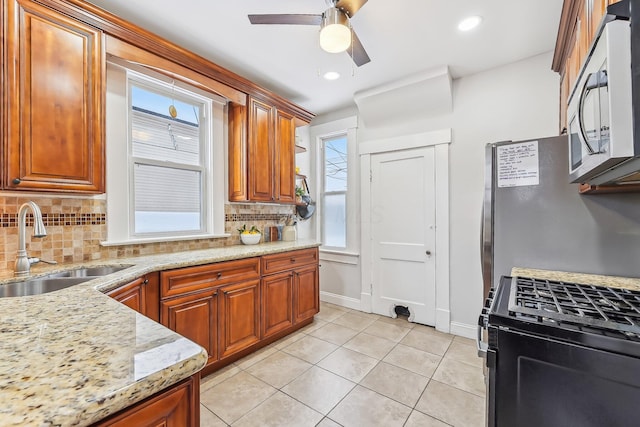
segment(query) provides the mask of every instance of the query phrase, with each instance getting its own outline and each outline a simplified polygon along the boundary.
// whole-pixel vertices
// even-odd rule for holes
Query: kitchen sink
[[[130,267],[129,264],[124,266],[115,266],[89,267],[72,270],[63,271],[36,278],[32,278],[17,282],[0,285],[0,298],[5,297],[12,297],[33,295],[37,295],[56,291],[122,270]]]
[[[93,277],[47,277],[43,278],[35,278],[3,285],[0,285],[0,297],[12,297],[33,295],[37,295],[51,292],[63,289],[92,279]]]
[[[83,268],[72,270],[63,271],[58,273],[54,273],[46,277],[65,278],[63,277],[76,278],[83,278],[87,277],[92,278],[99,277],[114,273],[130,267],[132,265],[127,265],[123,266],[114,266],[92,267]]]

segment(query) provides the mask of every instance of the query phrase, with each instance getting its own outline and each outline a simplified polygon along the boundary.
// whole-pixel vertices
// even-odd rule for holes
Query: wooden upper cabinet
[[[274,109],[269,105],[250,97],[249,110],[248,171],[249,199],[253,201],[275,201],[274,186],[274,174],[276,170],[274,163],[274,143],[275,139],[274,130]]]
[[[31,1],[23,0],[5,0],[6,23],[3,44],[5,62],[2,81],[6,110],[1,113],[8,129],[4,135],[3,184],[4,189],[97,193],[104,192],[103,101],[104,68],[103,35],[99,30]]]
[[[275,165],[277,169],[275,195],[276,200],[282,203],[295,203],[295,133],[294,116],[281,111],[276,111]]]
[[[296,118],[292,115],[256,98],[249,97],[247,107],[232,103],[229,108],[229,201],[245,201],[291,203],[295,203],[295,132]]]

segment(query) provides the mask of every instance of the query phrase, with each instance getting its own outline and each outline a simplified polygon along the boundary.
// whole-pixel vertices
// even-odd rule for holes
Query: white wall
[[[358,142],[448,128],[453,129],[453,141],[450,147],[450,282],[451,326],[452,332],[468,336],[474,333],[474,328],[482,303],[482,283],[480,265],[480,220],[484,181],[484,146],[488,143],[505,140],[515,140],[558,135],[558,116],[559,76],[551,70],[552,52],[544,54],[453,81],[453,112],[445,116],[428,118],[423,120],[369,129],[359,122],[358,133]],[[325,118],[319,117],[316,122],[326,122]]]

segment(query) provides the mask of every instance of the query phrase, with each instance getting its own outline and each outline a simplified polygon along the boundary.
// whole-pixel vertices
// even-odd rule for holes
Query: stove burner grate
[[[564,325],[574,325],[570,328],[577,328],[582,330],[597,331],[601,334],[607,335],[606,331],[615,331],[622,334],[625,338],[633,340],[640,340],[640,292],[631,290],[530,278],[512,277],[509,299],[509,312],[516,317],[531,321]]]

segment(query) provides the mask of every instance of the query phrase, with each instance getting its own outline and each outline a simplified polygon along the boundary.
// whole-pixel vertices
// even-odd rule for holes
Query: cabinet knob
[[[143,285],[147,285],[149,282],[148,278],[147,280],[146,278],[142,283]]]
[[[295,258],[291,258],[290,261],[293,263],[295,263]]]
[[[21,182],[22,181],[18,178],[14,178],[12,181],[13,184],[16,185],[20,184]]]
[[[222,274],[223,273],[219,272],[218,271],[217,276],[218,279],[221,278]]]

